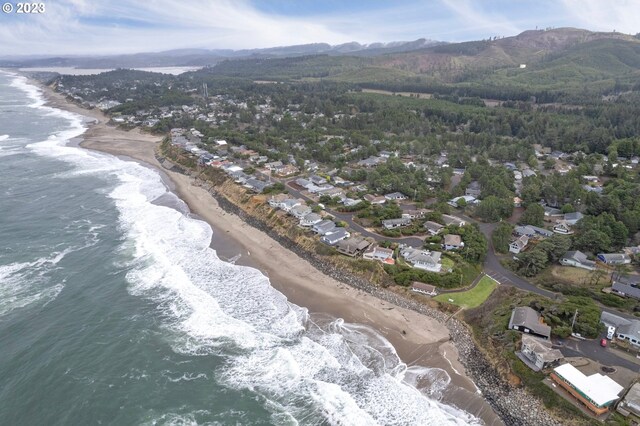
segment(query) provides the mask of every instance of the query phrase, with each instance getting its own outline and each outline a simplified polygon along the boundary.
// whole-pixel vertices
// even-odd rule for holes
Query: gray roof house
[[[439,233],[444,227],[444,225],[442,225],[436,222],[430,221],[424,222],[424,226],[431,235],[435,235]]]
[[[631,259],[627,254],[621,253],[599,253],[597,256],[598,260],[599,260],[606,264],[611,265],[616,265],[631,264]]]
[[[460,249],[464,247],[464,243],[463,243],[460,235],[450,234],[448,234],[444,236],[444,241],[443,248],[448,251],[452,250],[456,250]]]
[[[628,324],[620,326],[616,328],[616,338],[628,341],[633,346],[640,348],[640,320],[632,320]]]
[[[337,228],[332,232],[321,237],[321,241],[329,245],[335,245],[340,241],[346,239],[351,235],[343,228]]]
[[[306,227],[310,227],[322,221],[322,217],[319,214],[315,213],[309,213],[300,219],[300,225]]]
[[[543,369],[551,366],[564,357],[560,351],[552,348],[552,343],[523,333],[521,350],[515,353],[524,363],[535,371],[539,371]]]
[[[521,236],[509,244],[509,252],[516,254],[518,254],[525,249],[528,244],[529,240],[529,238],[525,235],[521,235]]]
[[[626,417],[630,415],[628,414],[633,414],[638,417],[640,417],[640,383],[635,383],[630,389],[625,396],[618,405],[616,410]]]
[[[561,265],[566,266],[572,266],[584,269],[591,270],[596,270],[596,263],[588,259],[586,255],[580,251],[567,251],[562,257],[559,261]]]
[[[292,215],[298,219],[301,219],[310,213],[311,213],[311,208],[305,204],[301,204],[292,208],[289,212]]]
[[[250,179],[247,179],[244,185],[246,187],[253,191],[258,193],[262,193],[265,189],[271,186],[272,186],[272,184],[267,182],[261,181],[257,179],[253,178],[248,178]]]
[[[433,272],[440,272],[442,265],[440,262],[441,254],[440,252],[430,251],[408,247],[401,248],[400,254],[407,262],[413,265],[413,267],[426,270]]]
[[[445,214],[442,214],[442,221],[443,221],[445,225],[450,226],[448,225],[453,225],[461,227],[465,225],[466,223],[465,221],[457,217]]]
[[[336,245],[337,251],[348,256],[353,257],[363,252],[371,245],[370,241],[366,240],[362,237],[352,237],[339,241]]]
[[[551,328],[540,321],[540,315],[533,309],[527,306],[514,308],[510,319],[508,328],[543,338],[548,339],[551,333]]]
[[[528,226],[516,226],[514,229],[514,233],[519,236],[525,235],[528,237],[533,237],[536,233],[534,229],[530,226],[526,225]]]
[[[640,277],[633,277],[635,278],[627,277],[621,277],[613,281],[612,289],[614,292],[623,296],[630,297],[640,300]]]
[[[398,219],[392,219],[384,220],[383,219],[382,224],[385,229],[392,229],[400,227],[407,226],[411,224],[411,220],[407,218],[400,218]]]
[[[408,198],[408,197],[400,192],[394,192],[384,195],[384,197],[388,200],[404,200]]]
[[[573,212],[571,213],[566,213],[564,216],[563,220],[566,222],[570,225],[574,225],[577,223],[584,217],[582,213],[578,212]]]
[[[312,226],[312,230],[316,233],[320,235],[325,235],[328,233],[333,231],[336,227],[335,223],[329,220],[324,220]]]

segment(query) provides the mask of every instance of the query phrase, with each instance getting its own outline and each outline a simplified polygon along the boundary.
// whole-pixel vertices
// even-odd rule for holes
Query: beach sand
[[[455,347],[449,340],[449,333],[445,326],[431,318],[388,303],[339,282],[321,273],[308,262],[281,245],[264,233],[243,222],[240,218],[221,209],[215,199],[204,189],[194,184],[190,177],[163,169],[155,158],[155,150],[160,141],[159,137],[150,135],[138,130],[126,131],[107,125],[108,118],[98,110],[87,110],[67,101],[63,96],[41,85],[49,105],[83,115],[93,122],[83,136],[82,147],[136,160],[159,170],[168,182],[169,187],[188,205],[191,211],[210,224],[213,230],[212,246],[223,260],[241,254],[237,264],[255,267],[268,276],[274,288],[281,292],[293,303],[307,308],[312,315],[328,315],[341,318],[348,322],[364,324],[370,326],[383,335],[392,343],[403,362],[413,365],[445,369],[450,376],[452,385],[444,395],[441,401],[454,405],[479,417],[488,425],[503,424],[486,401],[479,395],[474,384],[465,374],[465,369],[459,361]]]

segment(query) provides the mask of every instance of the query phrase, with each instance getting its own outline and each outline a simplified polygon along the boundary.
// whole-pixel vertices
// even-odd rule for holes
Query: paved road
[[[501,284],[510,285],[526,291],[541,295],[554,300],[562,296],[561,295],[538,287],[532,284],[523,278],[517,275],[503,266],[495,252],[491,238],[493,231],[497,225],[496,223],[479,223],[480,230],[484,234],[488,244],[488,251],[483,266],[485,273],[495,279]],[[471,217],[465,219],[472,221]]]
[[[608,347],[604,347],[600,346],[600,338],[591,340],[582,340],[566,339],[564,346],[559,349],[565,357],[575,357],[580,356],[596,360],[601,364],[609,366],[620,366],[636,372],[640,369],[640,359],[637,363],[617,355],[615,350]]]

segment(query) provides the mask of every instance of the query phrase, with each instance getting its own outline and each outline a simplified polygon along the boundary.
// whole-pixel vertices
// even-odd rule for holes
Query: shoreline
[[[237,264],[256,268],[268,277],[273,287],[284,294],[290,302],[307,308],[311,314],[320,313],[342,318],[346,321],[370,326],[392,343],[401,360],[407,364],[439,368],[446,370],[456,388],[444,396],[442,402],[453,405],[480,418],[487,424],[503,424],[496,412],[500,413],[507,424],[513,424],[515,420],[524,420],[524,416],[509,412],[501,403],[500,398],[527,397],[516,390],[498,388],[503,384],[499,377],[477,376],[484,369],[488,371],[487,362],[475,346],[466,327],[454,318],[447,322],[445,314],[381,289],[360,288],[352,283],[347,285],[327,274],[291,247],[266,233],[245,217],[241,218],[234,210],[201,186],[192,177],[162,168],[154,153],[160,138],[143,133],[139,129],[124,131],[105,125],[108,118],[99,111],[84,109],[70,102],[50,88],[38,85],[43,91],[48,105],[89,117],[95,121],[82,136],[80,146],[140,162],[157,170],[171,182],[170,190],[186,203],[192,212],[211,226],[214,232],[211,244],[221,259],[229,258],[240,252],[241,256]],[[534,409],[533,404],[518,407],[525,412]],[[485,398],[480,397],[478,389],[484,390]],[[464,367],[458,358],[465,358]],[[470,377],[474,378],[479,385],[474,384]]]

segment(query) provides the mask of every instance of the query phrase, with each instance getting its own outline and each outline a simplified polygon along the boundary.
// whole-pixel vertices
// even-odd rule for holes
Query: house
[[[513,203],[514,207],[521,207],[523,201],[519,196],[518,198],[517,196],[513,198]]]
[[[540,227],[529,225],[527,225],[527,227],[533,229],[536,234],[537,235],[543,237],[551,237],[553,234],[553,232],[549,230]]]
[[[279,207],[286,212],[290,212],[293,208],[302,204],[302,201],[295,199],[287,199],[285,200],[279,204]]]
[[[253,178],[248,178],[245,182],[244,186],[255,192],[260,193],[261,193],[267,188],[271,186],[272,186],[272,184],[267,182],[261,181],[257,179]]]
[[[640,300],[640,277],[636,276],[630,276],[626,277],[619,277],[613,281],[612,287],[612,291],[619,295],[634,298]]]
[[[553,232],[556,233],[564,235],[568,235],[573,234],[573,230],[572,230],[567,222],[562,221],[557,224],[553,226]]]
[[[563,218],[564,222],[565,222],[569,225],[574,225],[576,224],[584,217],[582,213],[578,212],[573,212],[571,213],[566,213]]]
[[[335,245],[340,241],[346,239],[351,235],[343,228],[336,228],[336,230],[328,234],[324,235],[321,239],[322,242],[329,245]]]
[[[450,234],[448,234],[444,236],[444,241],[443,248],[448,251],[451,250],[458,250],[463,248],[464,247],[464,243],[463,243],[460,235]]]
[[[530,238],[536,235],[536,231],[530,226],[516,226],[514,229],[514,233],[519,236],[523,236],[524,235]]]
[[[281,204],[281,203],[285,201],[289,197],[285,194],[276,194],[270,198],[268,202],[271,208],[278,208]]]
[[[373,157],[373,156],[366,159],[358,161],[357,164],[359,166],[370,168],[370,167],[374,167],[386,161],[386,159],[379,157]]]
[[[320,196],[324,196],[325,195],[334,198],[344,197],[344,193],[343,189],[338,188],[334,187],[330,187],[332,188],[329,188],[318,191],[318,195]]]
[[[554,217],[561,217],[563,216],[562,211],[554,207],[546,206],[544,208],[544,214],[545,218],[550,219]]]
[[[469,185],[465,190],[465,195],[472,196],[475,198],[479,198],[481,194],[481,186],[479,182],[477,181],[472,181]]]
[[[430,210],[424,209],[421,209],[417,210],[409,210],[403,211],[402,216],[402,218],[406,218],[414,220],[415,219],[419,219],[424,217]]]
[[[551,332],[551,327],[543,323],[539,314],[533,309],[527,306],[514,308],[509,323],[508,328],[539,337],[545,339],[549,339]]]
[[[462,196],[456,197],[448,201],[448,204],[452,206],[453,207],[458,207],[461,200],[464,200],[465,205],[478,203],[477,202],[479,201],[473,196],[469,195],[466,195]]]
[[[441,254],[440,252],[435,252],[409,247],[407,246],[401,249],[400,253],[403,258],[414,267],[417,268],[433,272],[440,272],[442,266],[440,262]]]
[[[295,174],[299,172],[298,168],[290,164],[288,164],[281,167],[280,167],[275,170],[277,174],[278,175],[283,177],[290,176]]]
[[[348,256],[353,257],[362,253],[372,244],[368,241],[361,237],[352,237],[339,241],[336,245],[337,251]]]
[[[306,189],[307,189],[313,185],[314,184],[310,181],[306,179],[302,178],[299,178],[295,180],[295,182],[296,184]]]
[[[444,214],[441,216],[442,220],[446,226],[453,225],[460,227],[464,226],[466,223],[465,221],[461,219],[450,215]]]
[[[535,371],[539,371],[550,366],[564,358],[560,351],[552,348],[552,343],[546,340],[543,340],[523,333],[521,350],[515,353],[524,363]]]
[[[313,225],[312,228],[313,232],[314,232],[320,235],[325,235],[329,233],[335,231],[336,227],[335,223],[329,220],[322,220],[322,221]]]
[[[327,183],[327,179],[323,177],[316,175],[312,175],[309,179],[313,184],[318,185],[322,185]]]
[[[596,270],[596,264],[594,261],[588,260],[586,255],[580,251],[567,251],[562,257],[559,261],[561,265],[566,266],[571,266],[584,269],[591,270]]]
[[[424,223],[425,230],[426,229],[430,235],[437,235],[444,227],[444,226],[436,222],[430,221],[428,221]]]
[[[529,238],[525,235],[521,235],[521,236],[509,244],[509,252],[516,254],[518,254],[525,249],[528,244],[529,240]]]
[[[375,196],[371,194],[365,194],[363,198],[364,200],[369,202],[372,204],[383,204],[386,202],[386,198],[382,196]]]
[[[403,194],[399,192],[395,192],[388,194],[384,195],[385,199],[390,200],[404,200],[408,198],[408,197]]]
[[[624,388],[609,377],[598,373],[587,376],[581,372],[572,365],[567,363],[555,368],[549,377],[567,391],[580,402],[596,415],[601,415],[607,412],[617,399],[619,394]]]
[[[640,418],[640,383],[637,382],[631,387],[623,399],[621,400],[616,409],[619,413],[626,417],[632,414]]]
[[[411,287],[411,291],[429,296],[436,296],[437,294],[436,287],[432,285],[422,283],[418,282],[413,282]]]
[[[411,220],[409,219],[404,218],[400,218],[398,219],[393,219],[383,220],[382,222],[382,226],[386,229],[388,230],[397,228],[407,226],[411,224]]]
[[[288,212],[297,219],[301,219],[310,213],[311,213],[311,208],[306,205],[302,204],[294,207]]]
[[[306,227],[310,227],[322,221],[322,219],[320,215],[316,213],[310,213],[302,217],[300,221],[300,225]]]
[[[640,349],[640,320],[630,320],[628,324],[623,324],[616,328],[616,338],[627,341],[638,349]]]
[[[606,264],[611,265],[622,265],[631,263],[631,258],[627,254],[621,253],[599,253],[597,256],[598,260],[599,260]]]
[[[369,260],[376,260],[386,264],[394,264],[395,262],[393,258],[394,251],[391,249],[381,247],[377,245],[373,247],[368,251],[363,254],[363,258]]]
[[[268,170],[274,171],[283,166],[283,165],[282,161],[276,161],[268,163],[265,164],[265,168],[270,169]]]

